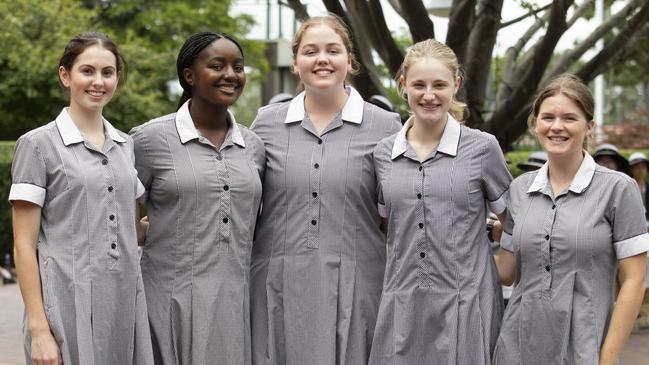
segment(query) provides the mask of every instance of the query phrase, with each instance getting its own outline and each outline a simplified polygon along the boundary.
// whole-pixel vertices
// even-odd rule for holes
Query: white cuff
[[[31,184],[25,183],[18,183],[16,184],[12,184],[10,191],[9,197],[9,201],[12,202],[16,200],[21,200],[31,202],[38,205],[42,207],[44,203],[46,194],[46,190],[42,187]]]
[[[388,213],[387,210],[386,206],[384,204],[378,203],[377,206],[379,215],[383,218],[387,218]]]
[[[506,210],[506,205],[505,198],[501,197],[496,200],[492,202],[489,202],[490,211],[497,215],[502,213]]]
[[[514,252],[514,248],[512,236],[509,234],[503,231],[502,234],[500,242],[500,247],[508,251],[513,252]]]
[[[619,260],[649,251],[649,233],[643,233],[643,234],[620,241],[614,243],[617,259]]]
[[[136,195],[136,200],[142,197],[143,197],[144,193],[145,193],[145,189],[143,185],[138,178],[137,180]]]

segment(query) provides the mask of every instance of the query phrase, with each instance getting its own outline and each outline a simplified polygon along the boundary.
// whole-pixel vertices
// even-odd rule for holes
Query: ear
[[[186,82],[191,86],[195,86],[193,84],[193,73],[191,69],[190,68],[186,68],[184,69],[183,70],[183,77],[184,77]]]
[[[592,120],[588,122],[587,123],[587,135],[588,137],[592,137],[594,128],[595,126],[595,122],[596,121]]]
[[[461,77],[457,76],[455,80],[455,84],[454,95],[457,94],[457,93],[459,90],[460,89],[462,80]]]
[[[60,66],[58,70],[59,76],[61,83],[65,88],[69,88],[70,86],[70,75],[68,71],[62,66]]]
[[[295,75],[297,75],[299,76],[297,69],[296,59],[297,58],[293,57],[292,63],[290,67],[290,71]]]

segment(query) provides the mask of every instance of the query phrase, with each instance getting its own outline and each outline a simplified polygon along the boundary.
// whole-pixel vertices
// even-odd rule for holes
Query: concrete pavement
[[[22,333],[22,320],[23,306],[18,284],[12,284],[10,285],[0,285],[0,365],[25,365],[23,348]],[[633,333],[629,341],[621,358],[621,365],[649,365],[649,330],[641,330]]]

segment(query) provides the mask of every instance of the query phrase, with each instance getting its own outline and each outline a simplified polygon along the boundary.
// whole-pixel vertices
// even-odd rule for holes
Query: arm
[[[614,365],[628,338],[638,314],[643,298],[645,289],[644,285],[645,275],[646,255],[643,251],[643,253],[620,260],[619,264],[618,281],[620,285],[619,293],[611,319],[608,331],[601,350],[600,355],[599,365]]]
[[[513,253],[505,249],[501,248],[498,255],[494,257],[501,282],[502,285],[509,286],[515,282],[516,278],[516,259]]]
[[[32,339],[31,348],[31,356],[35,365],[46,365],[63,364],[57,344],[52,334],[45,314],[36,251],[37,242],[40,225],[41,207],[27,201],[15,200],[12,207],[16,270],[28,320]]]
[[[145,242],[149,226],[148,215],[140,219],[140,212],[139,205],[136,201],[135,208],[135,221],[137,240],[138,246],[143,246]]]

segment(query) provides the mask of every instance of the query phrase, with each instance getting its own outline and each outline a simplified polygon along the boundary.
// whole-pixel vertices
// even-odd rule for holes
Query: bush
[[[0,265],[4,265],[4,257],[6,253],[12,253],[13,247],[13,241],[11,221],[11,207],[8,201],[8,199],[11,183],[11,164],[13,153],[14,141],[0,141],[0,261]]]

